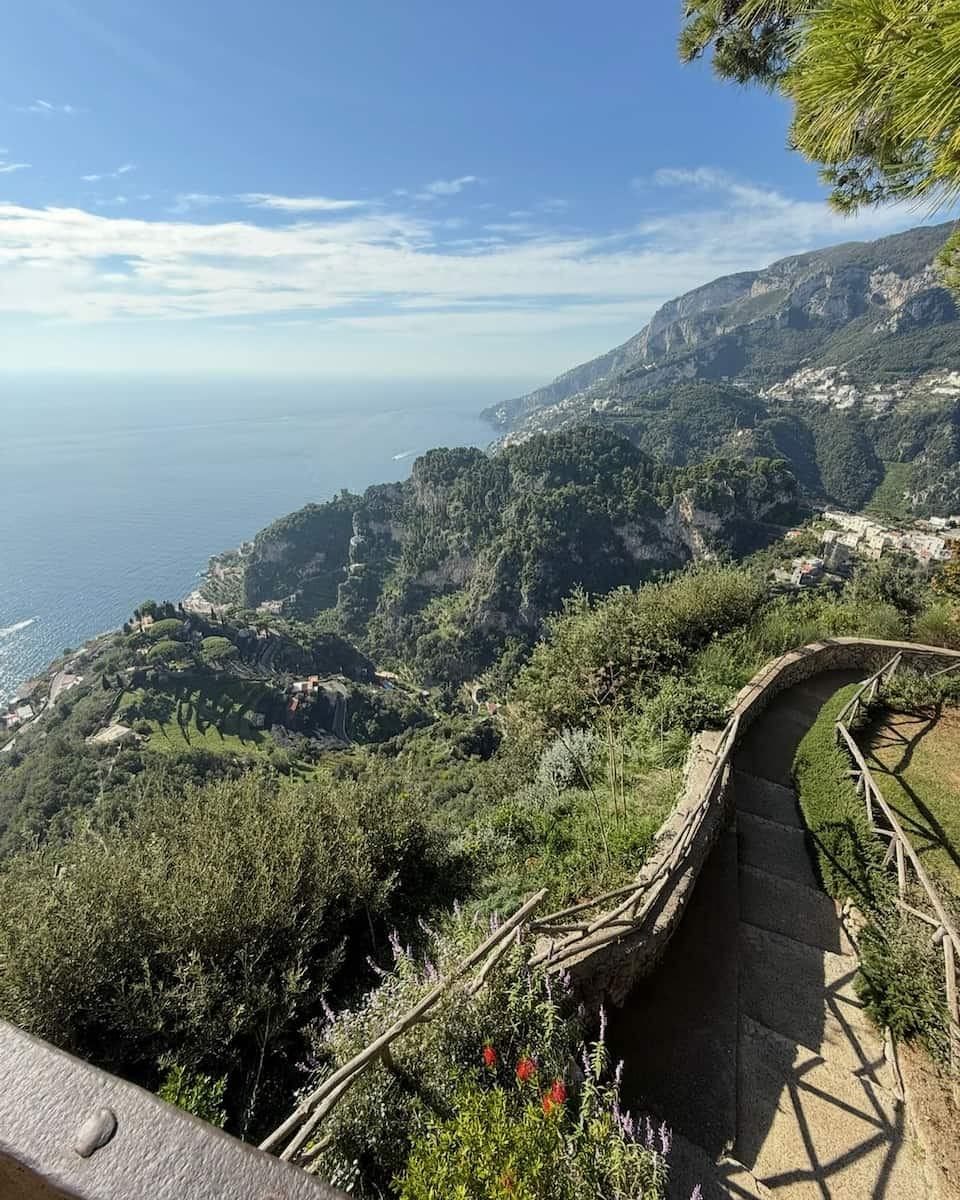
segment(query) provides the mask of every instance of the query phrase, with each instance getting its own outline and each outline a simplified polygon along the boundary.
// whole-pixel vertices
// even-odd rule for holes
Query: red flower
[[[492,1069],[496,1067],[498,1063],[498,1057],[496,1051],[489,1044],[484,1046],[482,1054],[484,1065],[488,1068]]]
[[[544,1094],[542,1098],[542,1104],[543,1110],[546,1115],[550,1115],[554,1108],[562,1105],[566,1098],[566,1090],[564,1084],[559,1080],[555,1080],[549,1091]]]
[[[528,1057],[524,1057],[519,1062],[516,1069],[516,1075],[518,1080],[522,1082],[528,1081],[536,1075],[537,1071],[536,1065],[532,1058]]]

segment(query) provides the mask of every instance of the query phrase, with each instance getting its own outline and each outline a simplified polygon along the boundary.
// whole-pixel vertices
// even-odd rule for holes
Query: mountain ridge
[[[640,331],[615,348],[565,372],[541,388],[484,410],[483,416],[508,432],[523,432],[523,421],[542,409],[581,400],[581,407],[605,400],[605,392],[623,372],[641,367],[647,378],[636,387],[649,388],[692,378],[742,382],[759,388],[781,382],[794,372],[761,360],[741,343],[746,332],[782,330],[780,341],[798,343],[786,349],[784,366],[800,365],[805,355],[815,354],[838,330],[865,316],[897,313],[920,293],[929,292],[926,314],[907,309],[906,316],[929,323],[956,321],[956,307],[935,276],[934,259],[952,226],[921,227],[871,242],[849,242],[780,259],[763,269],[722,276],[664,303]],[[897,335],[898,326],[875,333]],[[842,353],[833,365],[844,365]]]

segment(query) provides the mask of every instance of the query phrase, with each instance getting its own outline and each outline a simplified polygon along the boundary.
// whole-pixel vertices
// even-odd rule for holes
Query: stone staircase
[[[827,698],[857,676],[831,671],[780,695],[746,734],[735,760],[733,822],[705,867],[679,930],[656,972],[638,988],[612,1022],[613,1050],[629,1063],[624,1083],[630,1101],[672,1124],[675,1134],[669,1200],[687,1200],[698,1183],[705,1200],[773,1196],[793,1200],[920,1200],[929,1195],[921,1166],[906,1132],[904,1111],[880,1035],[867,1019],[853,985],[859,962],[833,901],[822,891],[789,772],[796,748]]]

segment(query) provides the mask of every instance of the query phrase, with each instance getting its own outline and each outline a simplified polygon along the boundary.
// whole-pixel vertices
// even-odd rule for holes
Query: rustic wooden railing
[[[876,782],[850,728],[876,697],[883,682],[890,679],[903,663],[903,652],[897,654],[864,682],[838,715],[836,722],[837,739],[850,755],[855,765],[854,774],[858,794],[863,796],[869,824],[874,833],[888,841],[882,865],[886,868],[895,863],[898,888],[898,906],[902,912],[932,928],[931,943],[941,946],[949,1027],[951,1069],[955,1080],[960,1072],[960,1008],[958,1004],[958,968],[960,964],[960,934],[912,844]],[[931,911],[923,911],[908,902],[910,884],[908,865],[912,868],[922,897]],[[960,667],[960,661],[933,673],[932,677],[955,671]],[[879,823],[878,812],[885,824]]]
[[[714,762],[698,804],[688,812],[668,845],[662,848],[655,872],[642,880],[550,914],[531,923],[530,930],[548,940],[531,956],[530,965],[559,969],[586,950],[592,950],[623,937],[626,932],[642,925],[650,910],[661,898],[661,884],[670,878],[683,862],[687,849],[696,838],[714,806],[724,785],[730,758],[738,736],[740,719],[736,714],[724,727],[714,753]],[[587,919],[585,913],[619,898],[621,903],[591,920]]]
[[[318,1147],[305,1154],[302,1149],[323,1120],[366,1071],[378,1065],[390,1070],[393,1065],[390,1053],[391,1044],[416,1025],[430,1020],[437,1004],[457,985],[464,986],[473,994],[484,985],[496,963],[504,956],[547,894],[547,889],[542,889],[528,900],[474,951],[380,1036],[326,1078],[300,1102],[291,1115],[259,1145],[261,1150],[272,1150],[288,1139],[279,1157],[286,1162],[299,1157],[306,1163],[317,1157]],[[479,964],[479,970],[467,985],[466,980]]]

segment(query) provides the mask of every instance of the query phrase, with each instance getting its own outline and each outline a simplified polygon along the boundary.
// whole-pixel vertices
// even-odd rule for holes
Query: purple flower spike
[[[607,1020],[607,1016],[605,1006],[601,1005],[600,1010],[600,1019],[599,1042],[604,1045],[606,1040]]]
[[[327,1001],[325,996],[321,996],[321,1007],[328,1025],[334,1025],[337,1016]]]
[[[649,1116],[645,1116],[644,1137],[645,1144],[648,1150],[655,1151],[656,1147],[655,1132]]]
[[[698,1183],[691,1194],[690,1200],[703,1200],[703,1195],[702,1186]]]
[[[664,1121],[659,1130],[661,1153],[665,1156],[669,1155],[672,1144],[672,1133]]]

